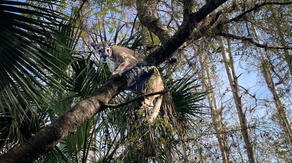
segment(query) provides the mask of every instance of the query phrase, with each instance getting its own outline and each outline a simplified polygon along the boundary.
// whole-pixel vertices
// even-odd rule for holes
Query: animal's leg
[[[153,106],[152,112],[149,117],[149,123],[152,124],[153,120],[157,117],[160,110],[160,109],[162,102],[162,96],[158,94],[159,95],[155,95],[147,97],[143,102],[149,106]],[[148,92],[146,93],[151,93],[163,91],[164,89],[163,83],[160,75],[157,69],[156,70],[156,75],[153,75],[150,80],[149,85],[150,83],[150,88]],[[156,98],[156,102],[154,104],[153,102]]]
[[[136,59],[130,58],[128,60],[128,58],[124,60],[125,61],[121,63],[118,67],[112,74],[113,75],[117,75],[117,74],[121,75],[125,72],[131,69],[135,66],[136,66],[138,62],[137,61]]]
[[[162,96],[161,96],[157,98],[153,108],[152,111],[151,115],[149,116],[149,120],[148,120],[150,125],[151,124],[152,124],[154,120],[155,120],[159,113],[162,102]]]

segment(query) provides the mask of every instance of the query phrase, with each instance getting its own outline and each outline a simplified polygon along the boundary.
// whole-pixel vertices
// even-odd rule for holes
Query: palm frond
[[[171,87],[171,97],[174,104],[175,111],[178,118],[184,121],[187,120],[187,121],[192,119],[200,114],[201,114],[200,108],[204,106],[200,105],[200,101],[202,101],[207,94],[209,92],[199,90],[197,89],[201,86],[200,85],[196,85],[195,83],[197,79],[193,79],[190,75],[190,77],[184,77],[178,80],[174,81]]]
[[[43,102],[48,94],[43,94],[53,87],[60,91],[65,89],[68,84],[61,85],[61,83],[68,83],[68,80],[65,80],[66,74],[64,69],[68,63],[61,61],[58,57],[62,52],[60,49],[60,40],[57,39],[56,35],[63,35],[64,38],[67,38],[59,28],[72,27],[65,18],[65,14],[52,10],[47,7],[41,7],[48,5],[58,6],[59,1],[56,0],[52,1],[38,1],[39,5],[30,4],[22,2],[10,1],[0,1],[0,54],[1,58],[0,63],[0,125],[1,129],[0,134],[1,147],[4,144],[3,139],[11,143],[20,142],[25,139],[32,133],[31,130],[38,130],[40,126],[34,124],[40,124],[40,119],[37,118]],[[72,50],[72,47],[66,47]],[[71,56],[67,52],[66,55]]]
[[[74,87],[73,91],[78,93],[79,96],[84,97],[90,94],[104,83],[109,78],[110,74],[109,70],[108,69],[104,69],[104,64],[91,60],[91,55],[94,53],[90,53],[90,54],[87,58],[81,57],[83,58],[74,57],[74,61],[70,64],[73,70],[73,75]]]

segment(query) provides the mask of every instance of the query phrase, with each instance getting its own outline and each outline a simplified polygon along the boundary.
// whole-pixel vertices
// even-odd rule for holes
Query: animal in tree
[[[158,70],[155,66],[148,66],[143,62],[144,56],[143,56],[137,52],[125,47],[113,45],[112,43],[106,41],[102,41],[104,42],[92,43],[92,46],[95,50],[95,54],[99,56],[102,61],[107,62],[109,69],[112,73],[112,76],[125,74],[127,78],[128,82],[128,87],[132,90],[142,93],[147,94],[152,93],[159,92],[164,90],[163,82],[160,74]],[[162,95],[152,95],[154,96],[149,96],[143,101],[143,106],[149,106],[153,107],[151,113],[148,120],[151,124],[157,116],[159,112],[162,102]]]

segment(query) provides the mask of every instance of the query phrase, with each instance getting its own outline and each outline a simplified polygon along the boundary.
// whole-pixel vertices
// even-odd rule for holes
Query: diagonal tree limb
[[[254,45],[261,48],[270,49],[285,49],[292,50],[292,47],[288,46],[270,46],[265,44],[261,44],[253,40],[255,39],[247,37],[241,36],[239,36],[227,33],[218,33],[218,35],[226,37],[233,39],[235,39],[249,42]]]
[[[139,95],[139,96],[135,98],[120,104],[105,104],[105,107],[116,108],[127,105],[138,100],[141,100],[147,97],[152,96],[159,94],[163,95],[164,94],[168,92],[168,90],[164,90],[162,91],[156,92],[145,94]]]
[[[183,0],[183,22],[187,22],[189,18],[190,15],[192,14],[193,0]]]
[[[45,128],[40,131],[33,137],[28,140],[24,143],[5,154],[0,156],[0,163],[14,163],[18,162],[25,163],[27,162],[30,163],[49,151],[63,139],[72,133],[76,131],[78,127],[98,112],[100,112],[105,109],[104,104],[108,104],[109,100],[125,88],[127,84],[125,77],[119,77],[110,80],[89,97],[83,100],[78,103],[72,108],[61,116],[55,121]]]
[[[220,21],[216,26],[212,27],[217,21],[222,13],[222,11],[219,11],[219,12],[212,14],[211,18],[212,17],[210,22],[208,23],[210,24],[206,24],[197,29],[193,31],[190,38],[188,38],[184,44],[178,48],[178,50],[182,50],[184,48],[193,41],[201,38],[202,36],[207,35],[213,35],[216,34],[217,29],[222,25]],[[209,34],[208,33],[208,31],[211,31],[211,33]]]

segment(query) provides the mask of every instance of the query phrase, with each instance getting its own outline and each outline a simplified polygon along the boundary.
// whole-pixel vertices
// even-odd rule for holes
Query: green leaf
[[[59,6],[59,1],[55,0],[52,1],[37,1],[28,3],[13,1],[0,1],[0,54],[1,58],[0,63],[0,116],[1,114],[0,123],[1,132],[0,139],[7,140],[5,143],[0,144],[1,147],[8,143],[13,147],[15,143],[21,143],[30,137],[32,133],[36,133],[41,128],[43,119],[45,117],[47,104],[52,96],[57,92],[65,92],[70,81],[66,73],[67,66],[70,62],[70,56],[77,41],[73,41],[68,38],[78,37],[75,26],[69,20],[65,19],[65,15],[57,11],[50,9],[48,6],[55,8]],[[54,88],[54,93],[50,92]]]
[[[211,46],[214,51],[216,49],[216,45],[213,43],[212,42]]]

